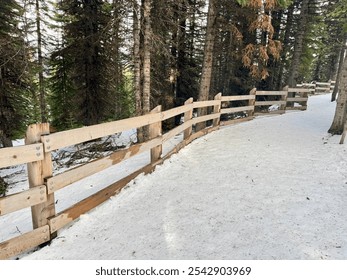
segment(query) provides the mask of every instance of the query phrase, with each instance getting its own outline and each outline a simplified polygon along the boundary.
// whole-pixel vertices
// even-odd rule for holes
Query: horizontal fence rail
[[[336,82],[337,81],[330,81],[328,82],[319,82],[305,83],[297,84],[296,87],[301,88],[305,88],[310,89],[311,93],[314,94],[327,93],[332,92],[335,86]]]
[[[0,217],[25,208],[31,207],[31,214],[33,222],[33,230],[6,241],[0,243],[0,259],[8,259],[45,243],[56,237],[57,231],[76,219],[83,214],[99,205],[117,193],[139,174],[152,172],[156,166],[196,139],[218,129],[222,125],[234,124],[252,120],[256,114],[284,113],[286,109],[298,109],[303,110],[307,108],[308,94],[312,92],[312,88],[290,88],[286,87],[280,91],[259,91],[252,89],[248,95],[224,96],[219,94],[212,100],[194,102],[192,98],[188,99],[184,105],[162,112],[160,106],[153,109],[149,114],[121,120],[49,134],[49,124],[40,124],[28,126],[25,145],[17,147],[0,149],[0,168],[8,167],[26,163],[28,167],[28,175],[29,189],[0,198]],[[148,127],[150,138],[145,142],[133,144],[129,147],[118,150],[102,158],[94,160],[59,174],[53,176],[52,151],[141,127]],[[145,152],[150,152],[151,162],[129,175],[60,212],[55,212],[54,193],[72,184],[120,163],[125,160]],[[162,154],[162,145],[170,139],[183,132],[183,140],[164,156]],[[162,122],[177,116],[183,116],[183,123],[164,133],[162,129]],[[209,108],[209,114],[193,117],[193,112],[201,108]],[[205,129],[194,131],[195,126],[203,122]],[[271,111],[270,106],[278,105],[277,110]],[[297,103],[296,106],[288,106],[292,103]]]

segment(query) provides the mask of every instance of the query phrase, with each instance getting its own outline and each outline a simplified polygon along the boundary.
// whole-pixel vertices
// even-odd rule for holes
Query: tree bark
[[[151,81],[151,53],[150,49],[151,27],[151,22],[150,18],[151,10],[151,0],[144,0],[144,20],[143,18],[144,23],[144,27],[143,34],[144,32],[143,61],[143,113],[145,114],[150,112],[150,99],[151,95],[150,91]]]
[[[216,34],[216,20],[217,16],[216,7],[216,0],[210,0],[208,8],[207,27],[205,43],[204,50],[204,55],[202,71],[200,84],[200,88],[198,97],[199,101],[208,100],[211,82],[212,71],[213,61],[213,56],[214,46]],[[196,130],[198,131],[202,129],[205,128],[205,123],[204,122],[197,124]],[[199,115],[203,115],[207,113],[207,108],[203,108],[199,110]]]
[[[334,135],[340,135],[343,133],[344,127],[346,121],[347,99],[347,60],[345,57],[343,64],[340,78],[339,79],[340,84],[339,89],[339,94],[337,100],[335,115],[331,126],[328,132]]]
[[[282,88],[284,85],[284,78],[283,78],[286,60],[286,57],[289,50],[289,47],[290,35],[293,24],[293,16],[295,4],[294,3],[288,8],[287,15],[287,20],[286,24],[285,33],[283,41],[283,50],[281,56],[281,61],[278,73],[278,75],[276,87],[278,89]]]
[[[151,86],[151,45],[150,43],[152,31],[151,26],[151,16],[152,0],[142,0],[141,5],[141,13],[136,0],[132,1],[134,6],[133,13],[134,53],[134,83],[136,115],[142,115],[150,112]],[[138,142],[142,142],[149,138],[149,134],[148,127],[146,127],[137,129],[137,138]],[[138,17],[140,13],[142,17]]]
[[[138,116],[142,115],[141,84],[141,67],[140,44],[140,21],[139,12],[140,14],[138,3],[137,5],[137,0],[133,0],[133,33],[134,43],[133,50],[134,72],[134,81],[135,103],[135,107],[136,115]]]
[[[36,0],[35,4],[36,16],[36,22],[37,44],[38,66],[38,73],[39,85],[38,83],[39,88],[40,104],[41,122],[43,123],[47,122],[47,116],[46,97],[44,85],[44,74],[43,76],[44,67],[42,51],[42,39],[41,26],[40,5],[40,0]]]
[[[339,62],[338,70],[337,72],[335,84],[331,98],[331,102],[335,101],[336,99],[337,94],[339,90],[340,75],[341,75],[343,63],[345,55],[345,47],[346,46],[342,46],[340,51]],[[345,41],[344,44],[345,45]]]

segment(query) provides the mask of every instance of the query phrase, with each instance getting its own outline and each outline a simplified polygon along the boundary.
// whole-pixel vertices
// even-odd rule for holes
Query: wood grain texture
[[[147,151],[157,146],[162,144],[162,137],[158,137],[156,138],[139,144],[135,144],[126,149],[119,150],[106,157],[99,159],[75,168],[47,179],[46,184],[48,188],[48,193],[52,193],[58,190],[82,179],[97,173],[134,156]]]
[[[36,143],[38,144],[33,144],[29,145],[13,147],[5,148],[1,148],[0,151],[0,168],[8,167],[16,165],[28,163],[42,160],[44,156],[43,149],[43,144],[41,143]]]
[[[150,114],[122,120],[101,124],[64,131],[41,137],[44,144],[44,148],[46,152],[55,150],[61,148],[81,143],[102,137],[107,136],[131,129],[137,128],[155,123],[161,120],[161,113],[154,114]]]
[[[254,106],[241,106],[243,107],[239,107],[229,108],[221,109],[221,114],[224,114],[233,113],[246,111],[253,110]]]
[[[42,186],[33,187],[28,190],[17,193],[0,198],[0,216],[25,208],[33,206],[47,201],[47,193],[46,186],[42,185]]]
[[[50,237],[50,233],[49,226],[47,225],[36,229],[32,231],[21,235],[4,242],[0,243],[0,259],[4,260],[25,252],[31,249],[49,241]]]
[[[250,100],[255,99],[255,95],[238,95],[234,96],[222,96],[221,100],[222,102],[233,101]]]

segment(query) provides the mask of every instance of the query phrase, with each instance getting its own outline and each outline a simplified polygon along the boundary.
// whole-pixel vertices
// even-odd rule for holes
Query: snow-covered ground
[[[48,246],[22,257],[22,259],[347,259],[347,146],[338,144],[339,136],[331,137],[327,132],[332,120],[336,103],[330,103],[330,95],[310,97],[307,112],[289,112],[281,116],[259,117],[252,121],[221,129],[195,141],[158,167],[154,173],[145,176],[141,175],[129,184],[121,193],[82,217],[69,227],[60,231],[58,237]],[[79,188],[85,188],[98,182],[109,183],[112,174],[106,171],[93,177],[92,181],[83,181]],[[129,168],[139,163],[134,159],[127,163]]]

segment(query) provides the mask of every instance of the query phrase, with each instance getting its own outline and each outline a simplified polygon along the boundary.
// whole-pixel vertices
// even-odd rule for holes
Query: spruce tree
[[[28,101],[30,97],[30,73],[31,65],[29,60],[28,49],[25,40],[25,36],[19,25],[20,20],[23,13],[22,7],[14,0],[0,1],[0,146],[12,146],[11,140],[13,137],[22,136],[23,131],[28,122],[30,113],[30,105]]]
[[[110,3],[108,1],[96,0],[86,0],[82,1],[72,0],[64,0],[59,3],[59,9],[62,16],[62,39],[61,48],[54,52],[52,56],[55,76],[53,86],[54,91],[53,93],[55,102],[59,102],[59,88],[65,88],[64,100],[69,104],[73,111],[67,116],[68,120],[72,118],[77,125],[90,125],[99,123],[109,119],[112,108],[112,98],[114,91],[114,80],[110,79],[110,64],[114,59],[107,50],[109,44],[111,28],[112,28]],[[62,116],[63,105],[55,104],[56,117]],[[66,124],[66,119],[61,121]],[[59,85],[59,81],[63,83]]]

